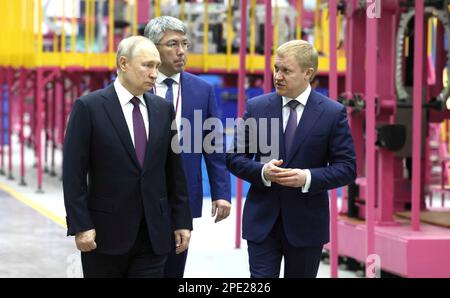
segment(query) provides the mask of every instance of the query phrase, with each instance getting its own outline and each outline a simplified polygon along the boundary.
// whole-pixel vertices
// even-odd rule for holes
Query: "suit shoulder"
[[[322,94],[315,91],[312,92],[314,92],[314,96],[319,99],[324,103],[326,107],[334,110],[341,111],[344,107],[344,105],[343,105],[337,101],[330,98]]]
[[[211,84],[198,76],[190,73],[188,72],[184,72],[182,73],[187,79],[191,80],[191,83],[197,86],[195,87],[197,88],[203,88],[212,89],[213,87]]]
[[[272,92],[273,93],[264,94],[254,97],[248,100],[247,105],[250,106],[256,106],[264,104],[268,102],[272,97],[276,96],[276,93]]]
[[[103,93],[104,89],[100,89],[87,94],[82,96],[77,99],[79,101],[83,104],[87,106],[89,106],[93,104],[96,104],[102,96],[102,91]]]

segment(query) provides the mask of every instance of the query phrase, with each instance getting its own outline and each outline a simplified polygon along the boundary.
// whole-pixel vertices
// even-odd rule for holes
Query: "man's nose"
[[[180,56],[185,54],[186,53],[186,49],[180,44],[181,45],[177,46],[177,55]]]
[[[151,69],[149,76],[150,74],[150,77],[155,79],[156,78],[158,73],[158,69],[156,68],[152,68],[152,71]]]
[[[275,71],[274,74],[274,79],[278,80],[282,79],[282,77],[281,72],[277,71]]]

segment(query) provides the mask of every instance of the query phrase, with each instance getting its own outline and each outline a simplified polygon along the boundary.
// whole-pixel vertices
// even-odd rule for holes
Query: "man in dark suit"
[[[159,54],[154,44],[145,37],[135,36],[121,41],[118,47],[117,58],[118,77],[112,85],[82,97],[75,102],[67,128],[64,147],[63,178],[64,196],[67,215],[68,235],[75,235],[76,246],[81,252],[84,277],[162,277],[165,261],[175,239],[178,254],[188,248],[192,220],[189,208],[186,185],[181,158],[171,149],[172,139],[177,139],[176,130],[171,129],[174,113],[172,106],[163,99],[152,94],[144,93],[154,85],[160,63]]]
[[[190,42],[187,37],[187,28],[180,20],[169,16],[163,16],[150,20],[145,29],[145,36],[156,44],[160,54],[161,60],[158,77],[153,92],[172,103],[176,114],[176,121],[179,132],[183,150],[181,154],[186,172],[186,179],[188,183],[188,189],[191,212],[194,218],[201,217],[203,198],[201,160],[203,155],[208,173],[211,191],[212,206],[211,215],[216,216],[215,223],[227,218],[231,209],[230,176],[225,164],[224,142],[220,143],[220,137],[213,146],[219,150],[208,150],[201,145],[210,131],[203,129],[195,131],[195,123],[203,124],[206,119],[218,118],[217,106],[212,86],[196,76],[184,71]],[[176,255],[174,247],[166,263],[164,276],[178,278],[183,277],[186,262],[187,252]],[[224,139],[222,131],[215,132],[221,134]]]
[[[285,277],[316,277],[323,245],[329,241],[329,213],[328,190],[348,184],[355,179],[356,173],[354,146],[348,125],[345,107],[311,89],[310,82],[317,70],[318,60],[317,52],[311,44],[301,40],[294,40],[281,45],[277,50],[274,62],[274,84],[277,92],[260,96],[248,101],[244,117],[244,121],[255,120],[257,125],[243,125],[237,132],[233,149],[227,155],[227,165],[231,173],[251,183],[245,204],[243,218],[243,237],[247,239],[251,277],[279,277],[281,258],[285,261],[284,273]],[[262,152],[260,135],[265,135],[271,148],[280,148],[277,152]],[[258,145],[250,142],[253,138],[257,139]],[[269,155],[275,157],[271,161]]]

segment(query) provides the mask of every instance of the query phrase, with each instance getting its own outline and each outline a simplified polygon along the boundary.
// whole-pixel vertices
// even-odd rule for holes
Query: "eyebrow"
[[[184,38],[180,40],[175,38],[174,39],[170,39],[166,42],[173,42],[171,41],[175,42],[182,41],[180,42],[188,41],[188,38]]]

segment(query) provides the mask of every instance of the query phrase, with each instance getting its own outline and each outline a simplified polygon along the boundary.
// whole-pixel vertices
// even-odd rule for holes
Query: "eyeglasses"
[[[162,45],[167,47],[171,49],[175,49],[176,48],[181,47],[184,49],[190,49],[192,45],[189,41],[180,41],[182,42],[176,41],[170,41],[168,42],[163,44],[159,43],[155,44],[158,45]]]

